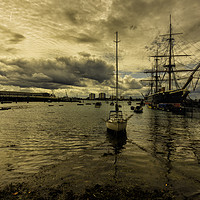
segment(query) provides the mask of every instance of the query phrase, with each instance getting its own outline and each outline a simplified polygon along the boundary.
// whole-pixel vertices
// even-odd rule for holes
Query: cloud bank
[[[88,89],[89,86],[92,91],[96,86],[96,91],[103,87],[113,87],[114,84],[112,79],[115,50],[115,45],[113,41],[115,38],[115,32],[119,31],[119,54],[120,70],[134,74],[151,68],[151,62],[148,57],[154,55],[155,50],[153,42],[158,35],[167,33],[169,29],[169,15],[172,15],[173,32],[184,32],[181,46],[184,46],[184,51],[194,52],[196,56],[195,60],[199,60],[200,52],[199,48],[200,44],[199,25],[200,11],[200,2],[197,0],[167,0],[100,0],[49,0],[47,1],[35,0],[30,1],[26,0],[19,1],[3,0],[0,3],[1,10],[0,15],[1,20],[0,25],[0,42],[1,46],[0,53],[0,84],[4,86],[13,86],[27,89],[31,87],[49,89],[59,89],[70,86]],[[133,92],[137,90],[139,91],[143,89],[137,78],[129,77],[124,76],[122,90],[128,94],[128,90]],[[186,46],[186,42],[190,44]]]
[[[17,59],[10,59],[12,60],[5,59],[1,60],[0,67],[0,76],[1,74],[0,84],[5,85],[11,85],[23,87],[36,87],[48,89],[57,89],[69,85],[74,86],[78,86],[82,87],[87,85],[83,85],[81,80],[86,79],[90,79],[98,82],[99,84],[105,81],[110,79],[113,73],[113,66],[105,63],[104,61],[96,59],[78,59],[70,57],[60,57],[53,59],[42,60],[38,60],[32,59],[33,60]]]

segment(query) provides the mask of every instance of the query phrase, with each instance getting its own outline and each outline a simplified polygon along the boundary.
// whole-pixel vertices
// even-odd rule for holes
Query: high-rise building
[[[89,95],[89,99],[92,100],[96,99],[95,98],[95,94],[94,93],[90,93]]]
[[[106,94],[104,93],[99,93],[99,99],[106,99]]]
[[[112,95],[110,97],[111,100],[116,100],[116,96]]]

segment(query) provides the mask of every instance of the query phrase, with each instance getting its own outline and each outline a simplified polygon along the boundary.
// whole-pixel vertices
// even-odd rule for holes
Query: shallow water
[[[134,113],[127,104],[127,102],[120,102],[122,105],[122,110],[126,116],[133,114],[132,118],[128,121],[126,137],[119,139],[114,138],[107,133],[104,121],[101,118],[106,119],[112,106],[103,102],[101,108],[97,108],[93,105],[77,106],[77,103],[66,103],[51,103],[52,107],[47,103],[26,103],[10,104],[11,109],[0,111],[1,118],[0,123],[0,186],[2,187],[12,182],[21,181],[26,177],[42,171],[45,167],[47,170],[49,165],[55,167],[48,172],[53,176],[61,170],[60,175],[68,177],[69,180],[73,179],[74,184],[78,187],[78,182],[83,181],[87,184],[90,182],[119,184],[127,186],[137,184],[149,187],[163,189],[171,189],[184,197],[198,198],[200,193],[200,127],[199,118],[192,118],[157,110],[152,110],[144,107],[144,112],[140,114]]]

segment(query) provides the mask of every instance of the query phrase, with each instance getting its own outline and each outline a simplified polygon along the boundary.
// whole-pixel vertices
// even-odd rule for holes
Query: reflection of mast
[[[171,119],[172,120],[169,116],[168,120],[168,124],[166,133],[168,134],[167,137],[168,135],[166,143],[167,156],[167,160],[166,163],[167,171],[166,176],[168,186],[169,184],[170,180],[169,176],[170,178],[169,174],[170,175],[172,169],[172,165],[171,156],[174,150],[173,140],[175,139],[172,138],[171,129],[172,126],[171,121],[172,123]]]
[[[109,132],[107,132],[107,137],[109,141],[114,149],[114,154],[115,158],[114,163],[114,179],[117,184],[118,178],[117,174],[118,170],[117,162],[118,160],[118,154],[120,154],[122,149],[123,149],[123,147],[126,143],[127,137],[126,132],[124,132],[121,134],[120,135],[111,133]]]
[[[119,182],[118,181],[118,179],[117,176],[118,178],[117,171],[118,173],[117,159],[117,154],[115,150],[115,156],[114,167],[115,171],[114,176],[115,183]]]
[[[166,172],[165,177],[166,179],[165,186],[171,186],[169,185],[170,181],[170,175],[172,168],[171,154],[172,156],[173,154],[174,149],[173,140],[174,140],[172,134],[171,136],[172,118],[168,117],[167,123],[168,122],[166,131],[164,132],[167,134],[165,138],[165,140],[163,140],[162,136],[160,133],[160,126],[159,115],[153,115],[151,118],[151,122],[150,123],[151,125],[151,129],[150,133],[152,134],[153,138],[153,156],[163,163],[166,167]],[[155,112],[151,114],[156,114]],[[163,141],[163,143],[159,143]],[[163,147],[162,148],[162,149],[159,148]]]

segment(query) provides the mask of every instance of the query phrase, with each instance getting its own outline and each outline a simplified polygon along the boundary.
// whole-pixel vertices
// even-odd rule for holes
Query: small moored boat
[[[128,120],[131,116],[126,119],[123,118],[122,111],[119,111],[119,107],[120,107],[118,103],[118,41],[118,32],[116,32],[116,64],[116,100],[115,109],[114,111],[110,111],[109,117],[106,121],[105,120],[107,129],[112,131],[119,132],[125,132],[126,130],[127,122]]]
[[[102,104],[101,102],[96,102],[95,104],[95,108],[100,108]]]
[[[114,106],[114,103],[112,102],[109,104],[112,106]]]
[[[125,131],[126,129],[127,123],[127,119],[123,119],[122,111],[110,111],[109,118],[106,122],[107,129],[112,130],[117,132],[121,131]]]
[[[134,112],[137,113],[142,113],[143,111],[143,107],[141,106],[137,106],[134,108]]]

